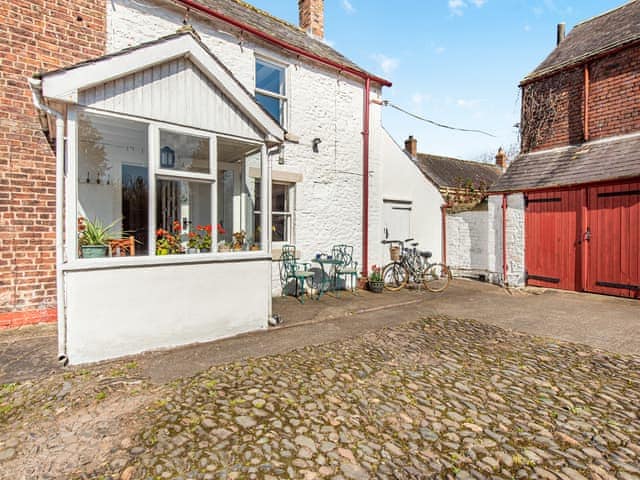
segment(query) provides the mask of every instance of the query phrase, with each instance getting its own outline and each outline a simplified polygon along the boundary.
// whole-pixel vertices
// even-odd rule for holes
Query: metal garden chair
[[[309,266],[308,262],[297,262],[295,252],[295,246],[285,245],[282,250],[280,269],[280,276],[282,288],[282,296],[286,295],[286,291],[289,286],[292,279],[295,281],[295,297],[299,299],[301,303],[304,303],[305,285],[305,281],[311,282],[314,276],[313,272],[308,270]]]
[[[356,289],[358,272],[358,262],[353,260],[353,246],[345,244],[340,244],[332,246],[332,257],[342,262],[336,268],[336,277],[345,277],[345,291],[347,284],[346,279],[351,276],[351,292],[354,293]]]

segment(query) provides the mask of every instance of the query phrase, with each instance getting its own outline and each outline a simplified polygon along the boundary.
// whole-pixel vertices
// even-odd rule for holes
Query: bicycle
[[[428,251],[419,251],[417,242],[412,243],[410,248],[405,248],[405,244],[414,240],[410,238],[403,241],[397,240],[383,240],[382,243],[392,245],[397,244],[400,248],[400,256],[398,260],[393,260],[384,267],[382,273],[382,277],[384,284],[384,288],[390,291],[397,291],[407,286],[410,281],[413,283],[422,283],[426,289],[431,292],[438,293],[444,291],[449,285],[451,278],[451,274],[449,268],[445,265],[441,263],[429,263],[428,259],[433,255]]]

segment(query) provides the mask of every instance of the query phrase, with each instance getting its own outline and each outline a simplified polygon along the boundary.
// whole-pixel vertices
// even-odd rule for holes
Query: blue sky
[[[513,125],[519,121],[519,81],[539,64],[555,47],[556,23],[567,22],[567,33],[577,23],[623,4],[623,0],[325,0],[325,38],[332,46],[364,68],[392,81],[394,86],[383,90],[385,98],[410,111],[438,122],[466,128],[488,130],[498,138],[492,138],[477,134],[452,132],[430,126],[387,107],[383,111],[383,123],[399,144],[410,134],[418,138],[418,151],[470,159],[479,159],[517,142],[517,133]],[[252,4],[290,22],[298,24],[297,0],[247,0]]]

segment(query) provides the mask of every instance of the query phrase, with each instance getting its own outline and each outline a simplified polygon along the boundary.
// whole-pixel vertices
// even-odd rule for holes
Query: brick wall
[[[523,86],[522,125],[522,151],[538,150],[583,142],[585,133],[583,124],[584,108],[584,65],[558,73]],[[590,84],[589,95],[589,140],[624,134],[640,130],[640,46],[634,46],[589,63]],[[548,105],[542,104],[543,110],[550,112],[542,123],[527,98],[532,95],[537,97],[538,102],[548,102]]]
[[[0,66],[0,327],[55,320],[55,152],[43,133],[32,101],[27,79],[37,72],[50,70],[104,54],[106,31],[105,21],[107,1],[103,0],[0,0]]]

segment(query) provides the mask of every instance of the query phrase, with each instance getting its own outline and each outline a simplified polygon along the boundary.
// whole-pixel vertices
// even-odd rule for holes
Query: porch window
[[[268,113],[281,125],[285,125],[286,94],[285,81],[285,67],[257,58],[255,68],[255,96],[258,103],[263,106]]]
[[[253,179],[248,176],[248,168],[260,170],[262,165],[261,144],[225,137],[190,128],[169,126],[156,121],[140,122],[118,115],[100,114],[85,110],[77,110],[77,178],[78,254],[80,258],[123,255],[171,255],[175,254],[259,250],[261,245],[259,224],[254,224],[256,205],[252,197]],[[88,230],[96,226],[107,227],[101,255],[90,253],[85,247]]]

